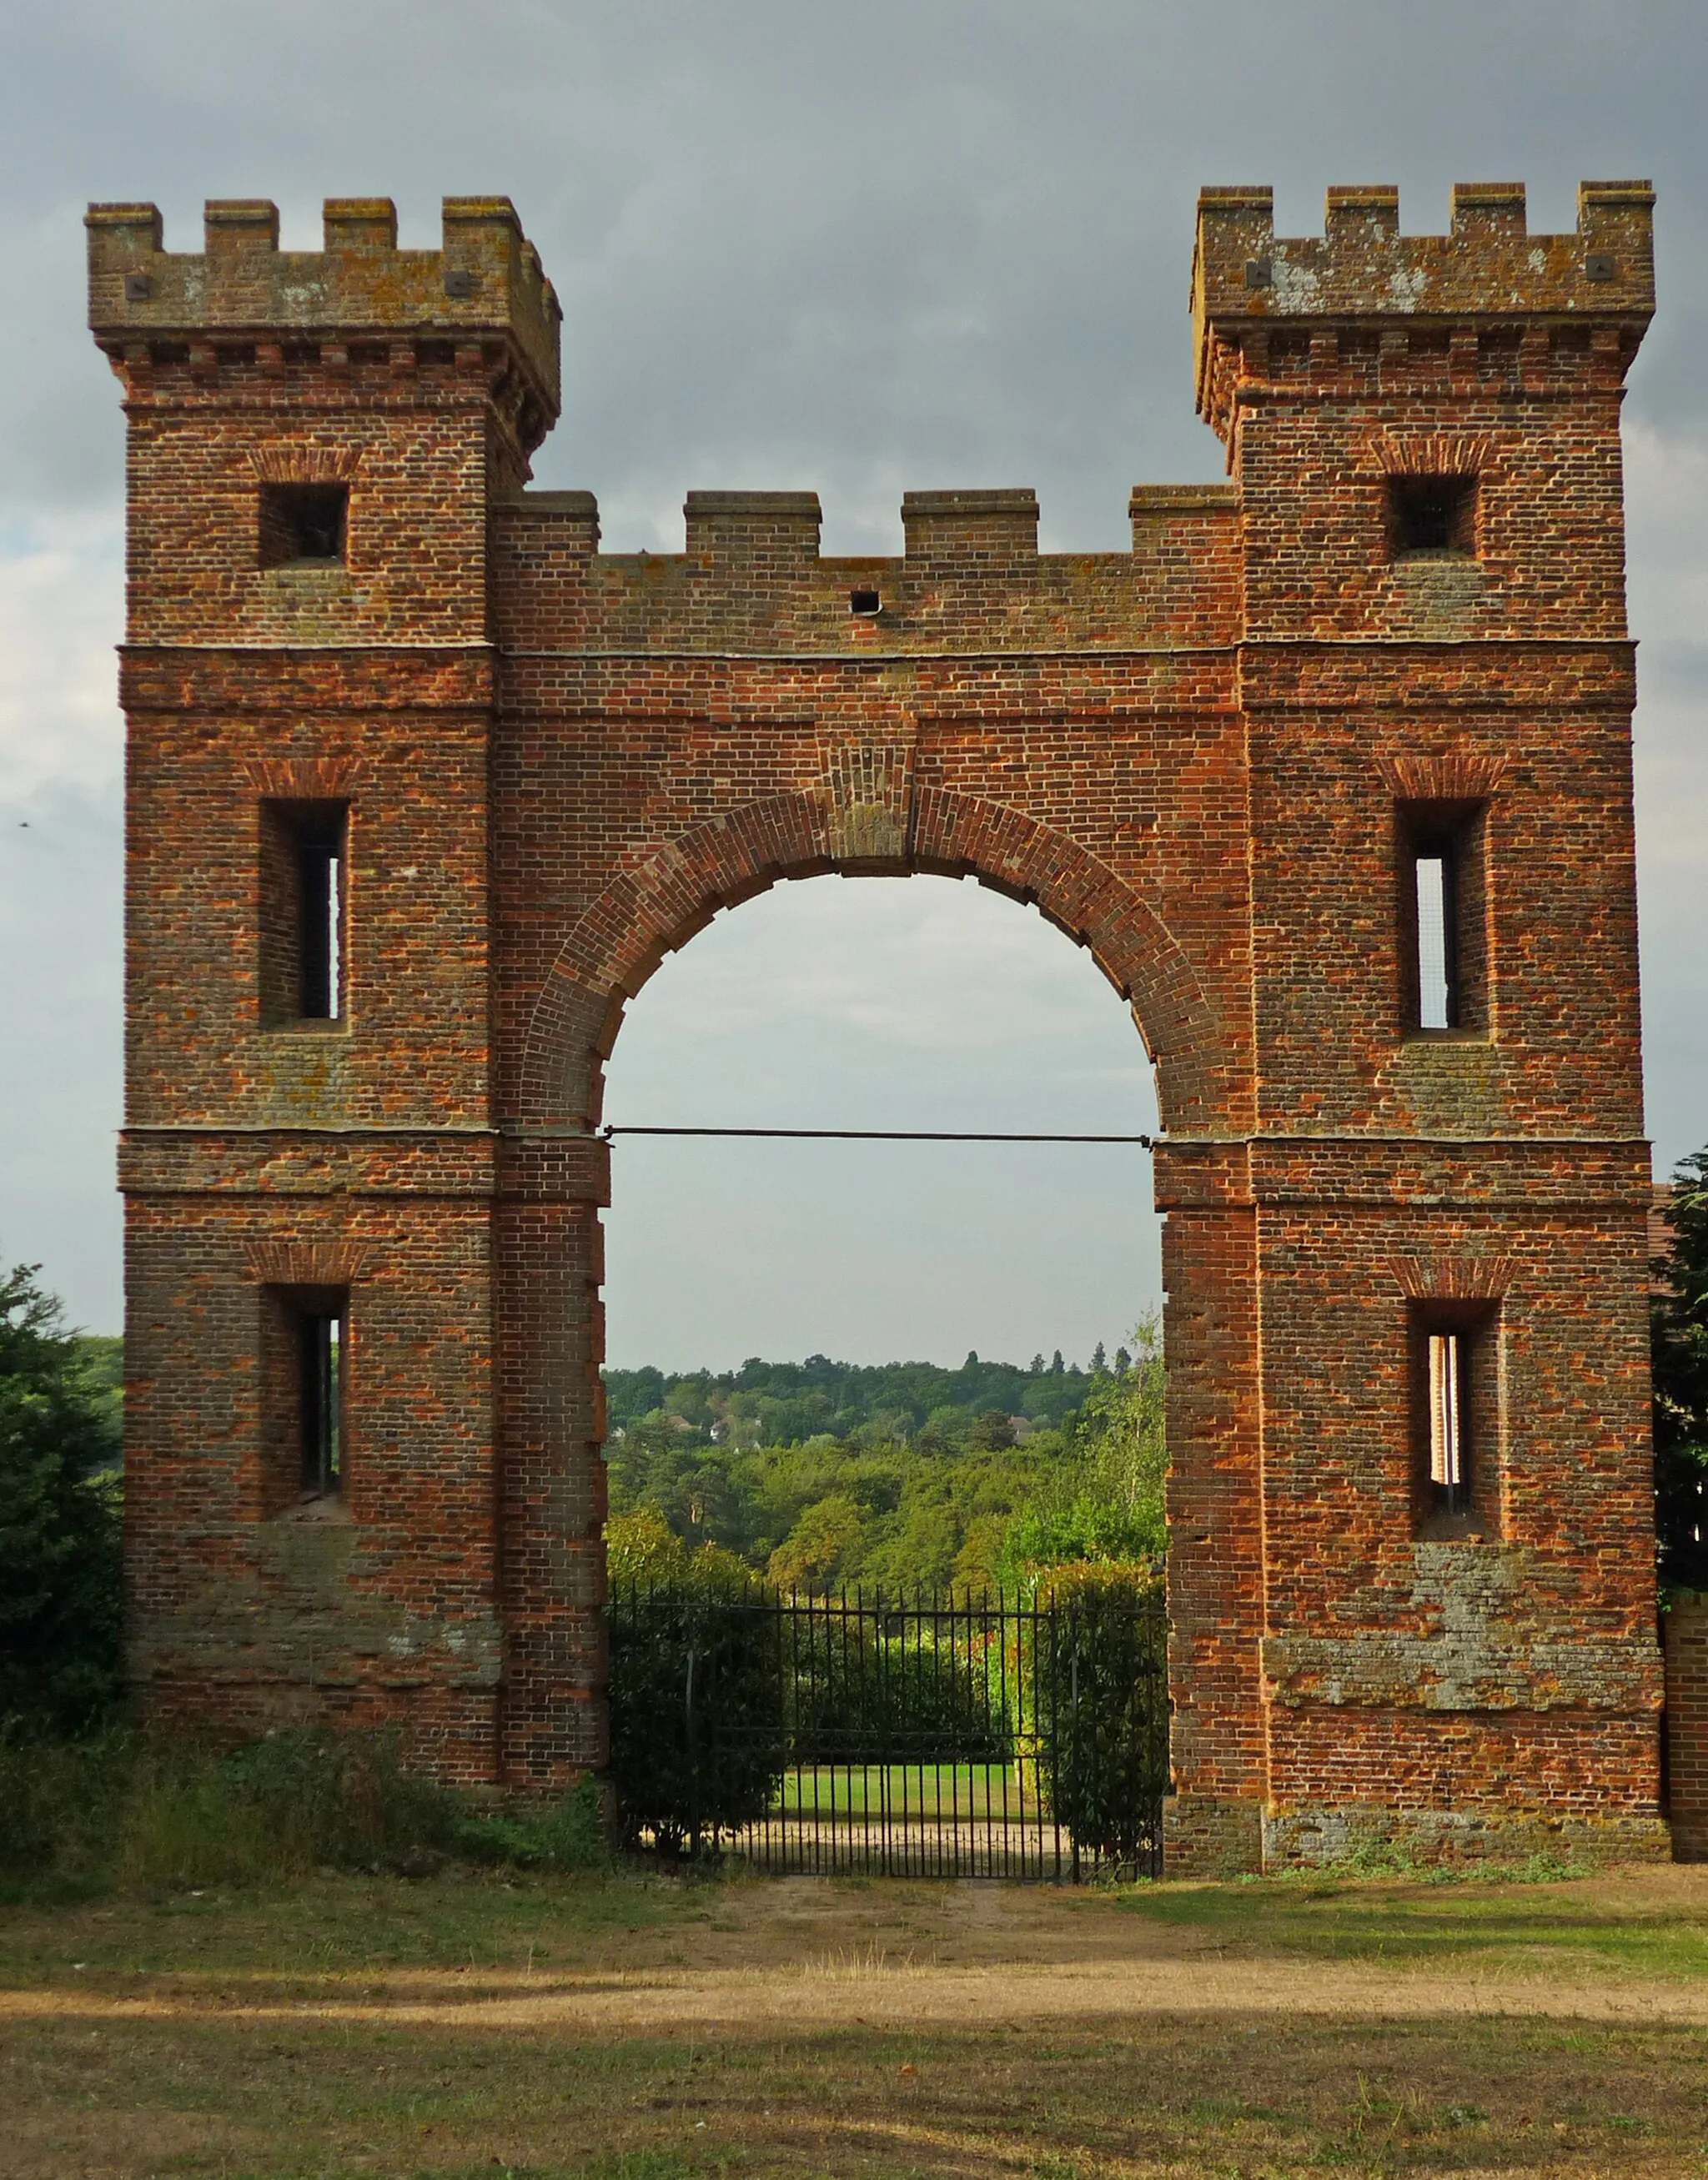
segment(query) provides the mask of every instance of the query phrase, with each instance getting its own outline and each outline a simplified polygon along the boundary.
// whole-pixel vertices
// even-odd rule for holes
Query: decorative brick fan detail
[[[313,1287],[350,1286],[361,1277],[372,1252],[368,1244],[343,1241],[251,1241],[243,1247],[248,1276],[259,1284]]]
[[[1438,1256],[1427,1258],[1405,1255],[1390,1258],[1388,1269],[1407,1297],[1418,1300],[1447,1301],[1496,1300],[1504,1295],[1512,1281],[1517,1260],[1510,1257],[1472,1258]]]
[[[356,757],[323,757],[258,759],[248,761],[244,768],[251,784],[262,795],[276,800],[311,801],[344,800],[352,793],[362,772],[362,760]]]
[[[1406,801],[1482,801],[1492,796],[1509,762],[1505,755],[1490,755],[1461,751],[1427,755],[1386,757],[1375,759],[1379,771],[1396,798]]]

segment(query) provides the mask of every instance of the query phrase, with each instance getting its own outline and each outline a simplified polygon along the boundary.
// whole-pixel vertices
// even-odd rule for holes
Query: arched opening
[[[620,1805],[637,1845],[726,1838],[760,1866],[1037,1874],[1091,1862],[1154,1868],[1166,1759],[1160,1597],[1161,1379],[1149,1356],[1160,1307],[1160,1261],[1147,1137],[1158,1126],[1151,1066],[1132,1018],[1095,964],[1032,910],[983,888],[923,874],[905,885],[781,884],[708,924],[658,968],[628,1010],[606,1068],[603,1112],[615,1133],[604,1258],[612,1768]],[[628,1127],[865,1128],[1129,1140],[956,1142],[626,1135]]]
[[[941,878],[968,879],[1030,907],[1083,950],[1050,947],[1054,977],[1079,977],[1118,1044],[1117,1071],[1132,1083],[1141,1049],[1154,1064],[1169,1309],[1170,1609],[1176,1636],[1183,1598],[1192,1633],[1166,1644],[1176,1731],[1182,1729],[1182,1687],[1198,1626],[1225,1630],[1243,1608],[1230,1586],[1250,1583],[1246,1542],[1214,1546],[1198,1502],[1231,1506],[1245,1485],[1224,1457],[1248,1432],[1249,1222],[1240,1211],[1239,1129],[1248,1124],[1248,1029],[1228,959],[1210,955],[1208,983],[1161,915],[1168,900],[1188,919],[1220,911],[1216,900],[1169,893],[1146,851],[1145,819],[1121,818],[1098,853],[1039,815],[915,776],[910,743],[845,746],[833,739],[804,750],[793,784],[680,831],[647,856],[619,866],[542,956],[526,1020],[507,1053],[506,1105],[515,1116],[506,1143],[499,1258],[506,1650],[503,1717],[506,1775],[548,1778],[568,1750],[598,1765],[606,1759],[603,1691],[605,1431],[603,1204],[621,1229],[623,1159],[635,1139],[599,1140],[604,1125],[634,1125],[607,1105],[625,1015],[664,964],[729,911],[808,875],[913,877],[899,893],[926,900]],[[1127,1685],[1144,1682],[1144,1856],[1158,1853],[1168,1759],[1152,1726],[1165,1724],[1162,1618],[1153,1593],[1137,1626]],[[851,900],[887,889],[789,886],[777,898]],[[1154,1230],[1141,1167],[1128,1199],[1138,1229]],[[1138,1091],[1127,1128],[1083,1131],[1145,1134],[1152,1108]],[[1015,922],[1049,947],[1053,934],[1023,916]],[[1182,1449],[1189,1476],[1210,1480],[1179,1492]],[[695,982],[692,952],[680,963],[685,991]],[[1094,1323],[1081,1337],[1091,1346],[1111,1335]],[[944,887],[943,898],[977,900],[969,889]],[[1125,1307],[1103,1318],[1118,1339]],[[1095,972],[1119,995],[1112,1011]]]
[[[592,1128],[602,1119],[604,1070],[628,1004],[665,960],[725,910],[768,891],[780,881],[839,870],[858,875],[925,873],[965,878],[1031,905],[1077,943],[1131,1005],[1156,1071],[1158,1108],[1165,1127],[1191,1131],[1243,1116],[1249,1106],[1245,1026],[1203,988],[1188,958],[1143,889],[1055,828],[1007,806],[935,787],[912,789],[898,814],[879,805],[842,804],[818,791],[782,792],[697,826],[648,860],[624,870],[576,919],[551,962],[519,1048],[513,1091],[520,1128]],[[882,771],[881,760],[862,751],[868,770]]]
[[[1027,1362],[1037,1351],[1085,1362],[1100,1342],[1110,1354],[1161,1298],[1149,1155],[1140,1146],[626,1138],[616,1142],[606,1245],[606,1351],[612,1364],[730,1368],[757,1353],[776,1360],[822,1351],[864,1364],[916,1358],[957,1362],[969,1349]],[[782,884],[714,922],[663,963],[628,1010],[604,1074],[603,1119],[615,1124],[1141,1134],[1158,1127],[1152,1068],[1128,1013],[1092,961],[1031,911],[977,886],[925,876],[902,884]]]

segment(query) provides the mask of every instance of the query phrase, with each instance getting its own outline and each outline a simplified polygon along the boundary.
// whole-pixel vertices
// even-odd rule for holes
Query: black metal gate
[[[1153,1874],[1160,1869],[1161,1804],[1168,1782],[1165,1614],[1160,1595],[1131,1579],[1087,1586],[1046,1601],[801,1597],[725,1581],[615,1587],[610,1605],[612,1771],[629,1843],[676,1853],[733,1852],[766,1871],[1074,1879],[1099,1869]]]

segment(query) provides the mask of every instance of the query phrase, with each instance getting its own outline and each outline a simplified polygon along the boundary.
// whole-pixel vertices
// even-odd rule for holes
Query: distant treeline
[[[1056,1428],[1082,1404],[1096,1375],[1125,1373],[1133,1358],[1124,1346],[1108,1357],[1100,1342],[1087,1368],[1068,1366],[1058,1350],[1049,1360],[1039,1353],[1028,1367],[985,1360],[971,1351],[958,1369],[917,1361],[862,1367],[814,1354],[799,1364],[750,1359],[735,1371],[668,1374],[653,1367],[604,1372],[609,1427],[613,1436],[647,1418],[667,1417],[704,1442],[748,1446],[797,1445],[820,1434],[846,1441],[862,1433],[875,1443],[925,1443],[926,1450],[959,1450],[989,1418],[1022,1418],[1027,1423]]]
[[[618,1580],[672,1570],[684,1551],[725,1553],[797,1593],[860,1587],[890,1592],[1017,1588],[1068,1561],[1149,1561],[1163,1553],[1164,1374],[1153,1325],[1110,1357],[1098,1348],[1090,1369],[1070,1369],[1059,1354],[1025,1368],[969,1356],[958,1370],[922,1362],[857,1367],[814,1356],[799,1365],[751,1360],[736,1372],[669,1374],[657,1369],[608,1372],[610,1566]]]

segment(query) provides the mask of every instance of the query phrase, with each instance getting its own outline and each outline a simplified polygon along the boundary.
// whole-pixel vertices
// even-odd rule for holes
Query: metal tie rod
[[[853,1140],[901,1142],[1119,1144],[1154,1148],[1154,1140],[1149,1134],[1110,1134],[707,1126],[648,1125],[606,1126],[598,1132],[607,1142],[619,1136],[654,1136],[813,1140]]]

